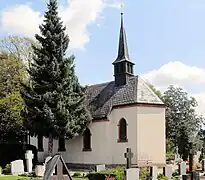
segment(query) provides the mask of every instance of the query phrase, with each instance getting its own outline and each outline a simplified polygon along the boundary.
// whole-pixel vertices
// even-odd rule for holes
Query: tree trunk
[[[53,150],[53,139],[52,134],[49,134],[48,147],[48,155],[51,156],[52,156]]]

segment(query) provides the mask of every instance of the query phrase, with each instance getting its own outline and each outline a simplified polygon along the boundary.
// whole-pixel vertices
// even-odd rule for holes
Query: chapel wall
[[[109,135],[109,126],[110,122],[108,121],[103,121],[102,119],[102,122],[98,121],[99,122],[93,122],[87,127],[90,129],[91,133],[91,145],[92,151],[83,151],[83,137],[81,136],[75,137],[74,139],[70,140],[66,140],[66,152],[62,152],[62,155],[66,163],[77,164],[110,164],[111,162],[111,157],[109,143],[109,138],[113,138]]]
[[[111,134],[110,142],[109,143],[111,148],[110,149],[111,152],[110,153],[112,156],[112,163],[110,164],[125,164],[126,160],[124,156],[125,151],[126,153],[126,148],[131,148],[131,149],[133,153],[132,163],[136,163],[137,159],[137,151],[136,147],[137,131],[136,133],[137,125],[137,107],[135,106],[131,107],[127,107],[117,108],[112,110],[110,115],[109,118],[111,120],[110,123],[109,134]],[[118,142],[119,136],[119,120],[123,118],[126,120],[127,124],[127,134],[128,142]]]
[[[148,160],[152,162],[150,163],[157,164],[165,164],[166,162],[166,145],[165,124],[165,108],[157,107],[145,107],[141,106],[137,107],[137,138],[137,151],[138,153],[137,158],[140,164]]]
[[[38,151],[38,161],[41,162],[45,162],[45,159],[48,155],[48,138],[43,137],[43,150],[45,151],[40,152]],[[53,143],[53,154],[57,153],[58,151],[58,140],[55,140],[54,138]],[[30,137],[30,144],[36,146],[37,148],[38,149],[37,137]]]

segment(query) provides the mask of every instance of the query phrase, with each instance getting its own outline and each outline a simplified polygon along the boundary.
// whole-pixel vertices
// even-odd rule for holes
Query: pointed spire
[[[119,41],[118,54],[116,60],[112,63],[114,64],[118,62],[124,61],[127,60],[125,61],[130,61],[129,53],[128,51],[128,47],[127,43],[126,34],[123,23],[123,13],[121,13],[121,25],[120,30]]]

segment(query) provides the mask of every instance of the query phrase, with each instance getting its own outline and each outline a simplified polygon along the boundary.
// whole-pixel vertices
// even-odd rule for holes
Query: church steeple
[[[114,68],[115,83],[117,86],[124,85],[127,83],[128,79],[132,76],[134,76],[133,72],[133,68],[134,64],[135,63],[131,62],[129,55],[127,42],[125,29],[123,23],[123,13],[121,13],[121,23],[119,39],[118,54],[116,60],[113,62]]]

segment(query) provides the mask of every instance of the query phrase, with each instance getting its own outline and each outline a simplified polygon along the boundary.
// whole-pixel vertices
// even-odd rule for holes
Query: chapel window
[[[83,151],[91,151],[92,150],[91,147],[91,133],[89,129],[87,127],[85,131],[84,130],[83,139]]]
[[[43,150],[44,152],[43,145],[43,136],[42,135],[38,135],[37,137],[38,151],[42,152]]]
[[[127,136],[127,123],[125,119],[123,117],[119,122],[118,126],[119,130],[118,128],[119,132],[118,142],[127,142],[128,141]]]
[[[58,151],[66,151],[65,144],[65,138],[63,137],[59,137],[58,142]]]

